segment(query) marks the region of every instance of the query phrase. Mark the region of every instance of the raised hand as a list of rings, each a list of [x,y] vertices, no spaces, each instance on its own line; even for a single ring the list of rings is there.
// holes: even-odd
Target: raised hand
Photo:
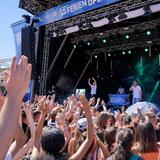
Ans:
[[[0,144],[4,144],[0,146],[1,155],[0,153],[0,159],[5,159],[5,156],[12,142],[16,132],[16,128],[18,121],[21,108],[21,105],[22,99],[26,92],[28,88],[30,80],[31,70],[32,67],[31,64],[28,64],[28,60],[27,57],[23,56],[22,56],[18,64],[16,64],[16,57],[13,58],[11,66],[11,71],[10,75],[7,75],[5,85],[6,88],[8,93],[0,113],[0,135],[1,139],[0,140]]]
[[[23,104],[23,107],[24,105],[23,109],[27,117],[28,123],[32,118],[32,105],[28,103]]]
[[[38,111],[39,111],[43,114],[41,115],[46,115],[49,111],[49,100],[46,100],[46,96],[42,96],[44,97],[41,97],[40,101],[38,103]]]
[[[17,65],[16,62],[16,57],[13,58],[11,68],[11,72],[9,76],[8,74],[8,77],[5,86],[6,84],[7,93],[8,91],[8,96],[14,97],[23,98],[23,97],[25,94],[28,88],[30,80],[31,71],[32,67],[31,64],[28,64],[28,60],[27,57],[23,56],[20,59],[19,63]]]
[[[90,110],[89,107],[89,103],[87,99],[82,95],[79,95],[78,98],[78,104],[81,109],[86,112],[86,111]]]

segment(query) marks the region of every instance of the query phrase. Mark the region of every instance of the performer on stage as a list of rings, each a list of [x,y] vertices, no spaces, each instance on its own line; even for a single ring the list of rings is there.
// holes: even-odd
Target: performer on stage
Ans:
[[[89,86],[91,87],[90,96],[91,97],[96,97],[97,89],[97,83],[95,79],[93,78],[92,77],[93,83],[91,85],[91,79],[89,77],[88,82]]]
[[[142,100],[142,90],[140,86],[138,85],[137,80],[134,80],[132,86],[130,88],[130,92],[131,90],[133,95],[132,104],[136,104],[134,103],[138,102]]]
[[[118,90],[117,94],[125,94],[125,89],[120,85],[119,89]]]

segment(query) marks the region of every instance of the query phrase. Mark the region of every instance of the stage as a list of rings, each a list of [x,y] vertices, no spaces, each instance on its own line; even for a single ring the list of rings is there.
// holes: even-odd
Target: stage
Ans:
[[[159,9],[160,1],[156,1],[136,2],[131,0],[121,1],[110,1],[108,5],[105,0],[102,4],[97,2],[88,7],[84,13],[80,10],[75,12],[75,16],[68,13],[62,17],[58,16],[47,20],[51,22],[49,24],[42,13],[46,12],[50,17],[52,10],[56,10],[60,7],[73,6],[74,0],[55,7],[53,5],[50,10],[47,10],[47,1],[45,7],[36,11],[30,6],[32,2],[28,2],[30,5],[26,5],[27,0],[20,1],[21,7],[34,14],[35,18],[39,18],[41,20],[35,26],[38,30],[38,34],[36,44],[36,72],[34,88],[34,93],[41,94],[46,94],[56,92],[59,97],[62,97],[75,92],[76,88],[85,89],[89,94],[88,78],[93,77],[97,80],[98,92],[98,97],[102,97],[106,102],[109,94],[116,94],[120,84],[125,88],[126,93],[129,93],[129,89],[134,79],[137,79],[142,88],[143,94],[143,100],[154,102],[160,105],[159,95],[160,85],[159,87],[160,73],[160,12],[157,8]],[[126,10],[122,10],[125,6]]]

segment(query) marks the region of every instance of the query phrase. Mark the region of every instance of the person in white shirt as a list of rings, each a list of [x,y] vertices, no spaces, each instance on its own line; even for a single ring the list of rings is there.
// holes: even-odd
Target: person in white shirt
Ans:
[[[140,86],[138,85],[137,80],[134,80],[132,86],[130,88],[130,92],[131,90],[133,95],[132,104],[134,104],[141,101],[142,99],[142,90]]]
[[[96,97],[97,91],[97,83],[95,79],[93,78],[92,77],[93,83],[91,85],[91,79],[89,77],[88,82],[88,83],[91,89],[90,94],[91,98],[94,97]]]
[[[121,85],[118,90],[117,94],[125,94],[125,90]]]

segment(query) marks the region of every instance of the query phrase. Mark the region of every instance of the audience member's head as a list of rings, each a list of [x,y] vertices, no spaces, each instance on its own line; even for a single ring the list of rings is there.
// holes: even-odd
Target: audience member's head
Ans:
[[[104,133],[104,140],[108,147],[109,152],[112,153],[114,149],[114,145],[116,136],[117,129],[114,127],[110,127],[106,128],[106,129]]]
[[[131,153],[131,149],[134,139],[133,133],[131,129],[126,128],[122,128],[118,130],[116,136],[116,148],[114,153],[112,157],[112,159],[117,160],[126,160],[130,159],[132,155]]]
[[[146,122],[147,121],[149,121],[153,126],[155,130],[156,128],[157,121],[156,116],[154,112],[149,112],[145,113]]]
[[[144,122],[146,123],[142,123],[138,124],[138,125],[135,132],[135,143],[136,143],[138,147],[138,151],[141,153],[156,152],[158,150],[157,145],[157,141],[156,134],[155,130],[153,126],[150,122]]]
[[[64,146],[65,144],[65,139],[62,131],[59,129],[55,127],[45,127],[43,130],[42,134],[41,143],[42,148],[45,153],[51,155],[55,156],[55,157],[60,154],[60,152]]]
[[[106,129],[107,125],[108,125],[109,115],[107,112],[101,112],[98,117],[97,122],[97,128],[101,130],[102,129]]]
[[[38,122],[41,114],[39,111],[35,110],[34,110],[32,114],[33,114],[33,118],[35,122]]]

